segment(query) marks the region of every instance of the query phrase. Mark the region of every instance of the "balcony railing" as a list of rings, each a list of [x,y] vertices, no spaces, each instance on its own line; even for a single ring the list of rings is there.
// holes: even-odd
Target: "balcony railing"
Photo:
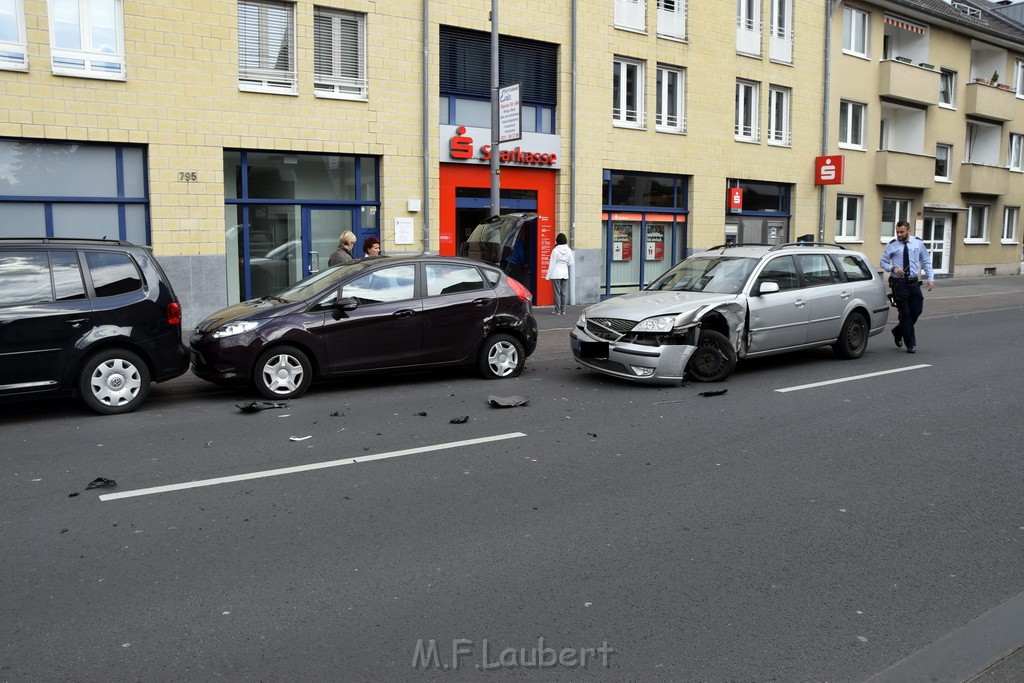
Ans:
[[[886,150],[880,150],[875,155],[875,184],[880,185],[888,185],[924,189],[934,187],[935,161],[933,157],[905,152]]]
[[[1024,116],[1024,105],[1019,105],[1013,89],[1006,89],[976,81],[968,82],[965,90],[964,103],[965,113],[970,116],[974,116],[999,121],[1009,121],[1015,118],[1014,114],[1018,107],[1022,108],[1020,113]]]
[[[938,102],[940,87],[940,72],[924,67],[911,64],[896,60],[887,60],[880,63],[879,67],[879,93],[882,97],[909,102],[922,105],[932,105]]]
[[[961,166],[959,179],[961,192],[991,195],[1005,195],[1009,191],[1010,171],[1003,167],[978,164],[964,163]]]

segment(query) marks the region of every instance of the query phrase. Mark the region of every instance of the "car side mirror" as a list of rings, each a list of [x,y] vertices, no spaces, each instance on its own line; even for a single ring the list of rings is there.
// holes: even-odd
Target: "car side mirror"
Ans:
[[[358,300],[352,297],[337,298],[334,303],[333,308],[338,311],[351,311],[357,309],[359,305]]]
[[[774,281],[764,281],[759,284],[758,290],[758,295],[762,295],[776,292],[780,291],[780,287],[778,283]]]

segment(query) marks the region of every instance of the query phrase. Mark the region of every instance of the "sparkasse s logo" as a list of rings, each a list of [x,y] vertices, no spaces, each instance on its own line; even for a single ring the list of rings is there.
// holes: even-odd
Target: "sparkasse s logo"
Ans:
[[[451,138],[449,146],[451,158],[459,159],[470,159],[473,155],[473,138],[466,135],[467,130],[465,126],[459,126],[456,130],[456,135]]]

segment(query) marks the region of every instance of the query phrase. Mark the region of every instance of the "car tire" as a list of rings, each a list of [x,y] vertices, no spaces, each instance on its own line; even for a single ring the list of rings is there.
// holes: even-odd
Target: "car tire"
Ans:
[[[696,350],[691,357],[686,368],[686,375],[697,381],[704,382],[717,382],[722,381],[729,377],[735,369],[737,361],[736,353],[728,339],[722,334],[713,330],[701,330]]]
[[[111,348],[96,353],[86,358],[79,375],[79,392],[86,405],[95,412],[106,415],[122,414],[132,412],[142,404],[148,395],[151,383],[151,376],[148,366],[138,355],[125,349]]]
[[[524,369],[526,355],[523,345],[515,337],[505,334],[496,334],[487,338],[481,348],[478,361],[478,368],[481,376],[487,379],[501,379],[519,376]]]
[[[278,346],[263,352],[256,361],[253,373],[253,380],[258,392],[266,398],[279,400],[296,398],[305,393],[312,381],[312,366],[305,352],[291,346]]]
[[[855,312],[851,314],[843,324],[839,337],[833,347],[836,354],[842,359],[856,359],[861,357],[867,348],[869,333],[868,324],[863,314]]]

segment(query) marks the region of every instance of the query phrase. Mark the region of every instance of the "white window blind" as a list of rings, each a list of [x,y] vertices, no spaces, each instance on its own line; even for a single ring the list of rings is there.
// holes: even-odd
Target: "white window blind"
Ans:
[[[351,98],[365,99],[367,95],[367,83],[365,65],[365,17],[361,15],[317,7],[314,16],[314,88],[317,94],[327,94]]]
[[[244,90],[295,93],[297,80],[295,66],[294,43],[294,4],[262,0],[239,1],[238,10],[239,53],[239,89]]]

